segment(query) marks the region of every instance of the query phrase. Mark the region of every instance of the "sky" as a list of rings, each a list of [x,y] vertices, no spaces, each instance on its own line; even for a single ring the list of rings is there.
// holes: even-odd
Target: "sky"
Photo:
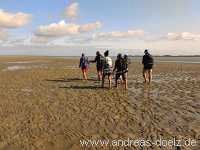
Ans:
[[[62,56],[70,56],[79,55],[83,52],[89,55],[94,55],[97,50],[102,52],[108,48],[113,56],[119,53],[124,53],[132,55],[139,55],[143,54],[144,49],[148,49],[153,55],[200,55],[200,0],[101,0],[97,1],[87,0],[8,0],[0,0],[0,55],[39,55]]]

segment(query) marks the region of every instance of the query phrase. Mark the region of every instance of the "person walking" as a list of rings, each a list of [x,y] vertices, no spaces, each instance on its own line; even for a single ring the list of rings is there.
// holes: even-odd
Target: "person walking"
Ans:
[[[87,58],[83,52],[82,55],[80,59],[79,68],[81,68],[82,73],[84,81],[85,80],[87,80],[87,74],[89,65],[88,56]]]
[[[92,63],[96,63],[96,67],[98,76],[98,80],[101,81],[102,80],[103,70],[103,57],[98,50],[96,53],[96,56],[94,60],[90,61]]]
[[[108,76],[109,85],[109,89],[111,89],[112,85],[112,71],[113,73],[112,68],[112,60],[109,56],[109,51],[108,50],[104,52],[103,66],[103,70],[102,83],[102,89],[104,87],[105,77]]]
[[[142,63],[144,67],[143,68],[143,72],[144,82],[147,83],[147,80],[150,85],[152,78],[152,71],[154,63],[154,60],[152,56],[148,51],[147,49],[143,52],[145,53],[142,60]]]
[[[121,82],[125,85],[125,89],[128,89],[127,77],[128,67],[128,58],[129,57],[125,56],[123,58],[121,54],[118,54],[117,59],[116,59],[114,68],[113,72],[117,71],[116,72],[115,77],[115,86],[118,87],[118,82],[119,78],[121,80],[120,76],[121,78],[122,76],[122,81],[124,82]]]

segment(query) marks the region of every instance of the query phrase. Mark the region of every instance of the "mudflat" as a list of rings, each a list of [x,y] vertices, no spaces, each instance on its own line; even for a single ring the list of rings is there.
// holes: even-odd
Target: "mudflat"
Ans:
[[[78,59],[68,59],[49,57],[0,57],[0,149],[4,150],[51,150],[106,149],[177,149],[200,150],[199,144],[200,134],[200,64],[168,62],[157,62],[154,67],[153,74],[153,80],[150,85],[143,83],[142,73],[142,66],[140,61],[135,61],[129,66],[128,81],[129,90],[124,90],[122,86],[117,89],[113,87],[111,90],[100,88],[100,83],[97,79],[96,71],[94,63],[90,67],[88,77],[88,81],[81,80],[81,72],[78,66]],[[114,146],[109,143],[107,146],[99,142],[94,146],[88,140],[128,140],[144,139],[153,142],[159,139],[168,140],[172,139],[181,140],[193,139],[197,142],[195,146],[168,146],[164,147],[152,144],[150,147],[134,146],[126,146],[122,145]],[[82,143],[88,143],[87,146]]]

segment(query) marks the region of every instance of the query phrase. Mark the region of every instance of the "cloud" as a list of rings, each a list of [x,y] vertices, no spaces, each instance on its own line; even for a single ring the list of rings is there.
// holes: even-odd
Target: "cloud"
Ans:
[[[170,32],[172,33],[168,33],[166,37],[168,40],[194,40],[192,41],[200,40],[200,34],[198,34],[187,32],[178,33]]]
[[[71,35],[77,35],[81,33],[88,32],[90,32],[101,27],[101,23],[98,21],[94,23],[86,24],[82,25],[76,24],[68,24],[63,20],[58,23],[54,23],[49,25],[41,26],[36,30],[35,35],[38,36],[55,37],[61,37]]]
[[[42,44],[42,45],[46,44],[52,40],[51,38],[45,37],[36,36],[32,36],[30,39],[30,43],[36,45],[34,44],[38,45]]]
[[[115,39],[130,38],[140,38],[144,36],[145,34],[146,33],[142,30],[129,30],[125,32],[117,31],[109,32],[105,32],[94,34],[94,39],[100,39],[104,40],[111,39]]]
[[[44,26],[40,26],[36,31],[36,35],[39,36],[57,37],[68,35],[74,35],[79,33],[79,31],[80,25],[74,24],[66,24],[64,20],[58,23],[54,23],[49,25]]]
[[[30,14],[22,13],[23,12],[13,13],[7,12],[3,10],[0,9],[0,27],[5,28],[18,28],[23,26],[27,24],[27,22],[28,24],[31,18],[31,15]]]
[[[88,44],[93,40],[91,35],[83,35],[81,34],[77,36],[76,36],[58,37],[60,38],[55,37],[51,37],[37,36],[33,35],[30,40],[30,44],[35,45],[49,45],[60,46],[64,46],[75,45],[73,46]]]
[[[69,19],[74,19],[78,17],[79,9],[79,3],[75,2],[73,3],[72,3],[66,7],[64,12],[64,16]]]
[[[102,23],[98,21],[94,23],[91,23],[80,26],[79,31],[82,32],[89,32],[93,30],[95,30],[102,27]]]

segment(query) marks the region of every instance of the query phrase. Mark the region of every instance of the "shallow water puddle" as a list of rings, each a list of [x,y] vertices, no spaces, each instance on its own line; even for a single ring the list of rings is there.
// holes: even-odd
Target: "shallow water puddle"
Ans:
[[[37,63],[41,63],[50,62],[48,61],[41,61],[37,60],[39,61],[15,61],[3,62],[5,64],[28,64]]]
[[[11,71],[22,70],[33,69],[37,68],[48,69],[48,67],[43,65],[36,65],[28,66],[18,65],[14,65],[12,66],[6,66],[8,67],[2,70],[3,71]]]

